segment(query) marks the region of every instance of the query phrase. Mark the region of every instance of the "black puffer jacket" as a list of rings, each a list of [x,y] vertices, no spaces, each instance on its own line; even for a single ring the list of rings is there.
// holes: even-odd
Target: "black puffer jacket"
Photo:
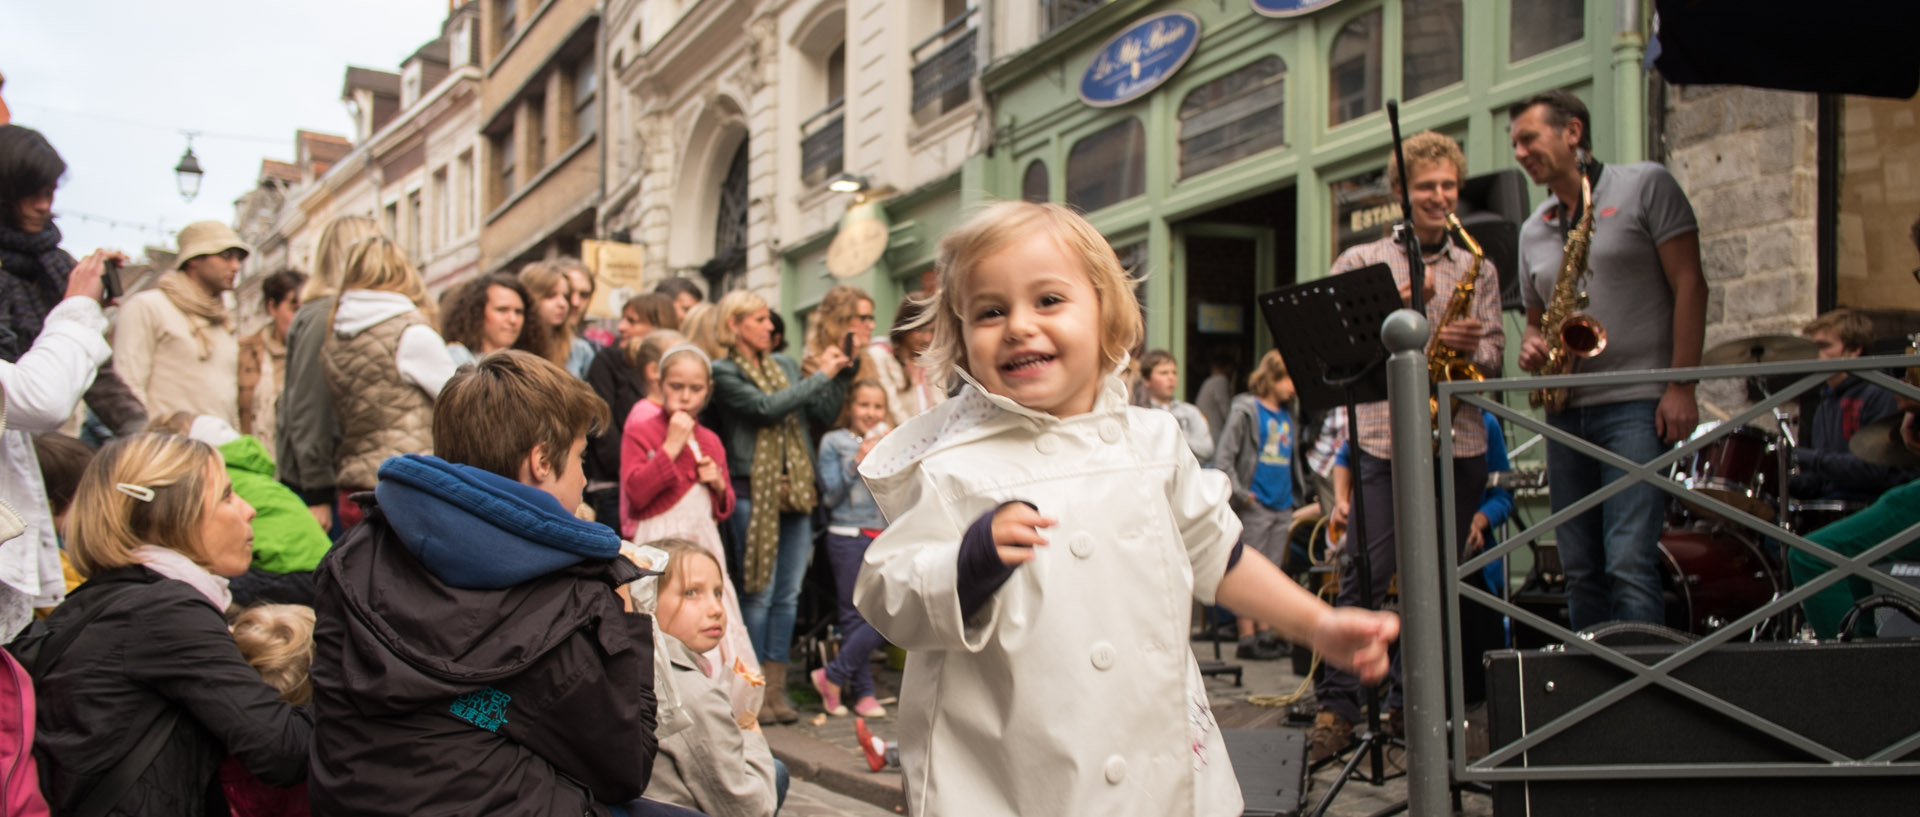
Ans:
[[[35,682],[38,709],[36,742],[46,794],[56,814],[74,809],[99,780],[125,756],[169,707],[178,707],[182,715],[163,750],[110,813],[117,815],[202,815],[227,813],[216,775],[222,761],[230,753],[265,783],[291,786],[306,778],[311,726],[306,713],[285,703],[243,658],[220,612],[191,586],[136,566],[101,572],[77,589],[49,618],[47,637],[28,635],[8,646],[26,667],[35,667],[47,638],[92,609],[105,608]]]
[[[396,521],[368,496],[358,494],[367,518],[325,557],[316,574],[315,737],[310,795],[314,815],[607,815],[606,804],[638,799],[650,778],[656,744],[650,618],[624,611],[614,588],[643,574],[625,559],[589,559],[498,589],[463,589],[441,581],[396,532]],[[436,516],[418,498],[394,505],[397,513],[428,514],[399,524],[432,528],[447,544],[426,550],[427,558],[498,566],[512,561],[497,545],[505,534],[476,517]],[[382,470],[382,491],[393,480]]]

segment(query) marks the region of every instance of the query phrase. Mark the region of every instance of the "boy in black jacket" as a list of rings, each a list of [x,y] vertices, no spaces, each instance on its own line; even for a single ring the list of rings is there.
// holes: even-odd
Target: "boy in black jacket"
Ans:
[[[634,803],[648,783],[656,747],[651,620],[629,610],[618,589],[645,573],[619,555],[619,540],[610,529],[574,518],[585,482],[580,459],[588,431],[608,423],[608,410],[584,383],[535,355],[509,351],[490,356],[448,382],[436,401],[432,428],[439,457],[408,455],[385,462],[376,491],[355,497],[366,509],[366,521],[330,552],[317,571],[311,800],[314,815],[490,814],[519,815],[654,813],[655,805]]]

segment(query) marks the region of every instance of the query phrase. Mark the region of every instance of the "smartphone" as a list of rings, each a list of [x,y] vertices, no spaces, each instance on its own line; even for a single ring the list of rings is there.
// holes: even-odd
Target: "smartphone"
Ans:
[[[843,353],[851,360],[854,354],[855,336],[852,332],[848,332],[843,335],[841,345]]]
[[[123,295],[119,273],[122,265],[120,260],[113,258],[106,258],[102,275],[103,301],[114,301]]]

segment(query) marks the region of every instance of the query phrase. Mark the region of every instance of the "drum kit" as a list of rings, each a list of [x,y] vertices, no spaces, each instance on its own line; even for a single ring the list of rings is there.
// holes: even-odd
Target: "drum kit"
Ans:
[[[1790,589],[1781,547],[1703,506],[1683,500],[1674,500],[1659,544],[1669,597],[1668,625],[1701,636],[1722,628]],[[1795,419],[1776,407],[1777,430],[1751,426],[1738,427],[1675,464],[1668,475],[1693,492],[1712,498],[1802,536],[1865,508],[1863,503],[1826,499],[1794,499],[1787,487],[1792,475]],[[1710,349],[1702,356],[1703,365],[1728,365],[1816,359],[1819,350],[1811,340],[1790,336],[1762,336],[1731,341]],[[1755,639],[1783,634],[1784,626],[1772,620],[1749,634]],[[1894,455],[1875,448],[1870,454],[1855,450],[1861,458],[1877,461]],[[1693,433],[1695,440],[1719,427],[1719,422],[1706,422]],[[1866,436],[1870,426],[1855,435],[1856,442]],[[1766,384],[1755,381],[1763,393]]]

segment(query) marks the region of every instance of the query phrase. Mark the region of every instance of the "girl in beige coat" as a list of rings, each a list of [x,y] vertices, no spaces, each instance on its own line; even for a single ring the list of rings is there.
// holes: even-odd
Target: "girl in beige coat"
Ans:
[[[1079,216],[1057,205],[1011,202],[992,206],[940,242],[940,298],[927,313],[935,335],[926,355],[932,371],[950,372],[964,384],[959,395],[895,431],[860,466],[890,525],[868,550],[855,595],[859,611],[889,640],[910,651],[900,706],[900,751],[914,815],[1239,815],[1241,797],[1189,645],[1191,600],[1221,604],[1279,625],[1284,635],[1367,677],[1384,675],[1398,620],[1387,614],[1327,607],[1282,574],[1255,550],[1242,548],[1225,475],[1201,469],[1170,415],[1129,406],[1116,372],[1142,332],[1139,309],[1126,276],[1105,239]]]

